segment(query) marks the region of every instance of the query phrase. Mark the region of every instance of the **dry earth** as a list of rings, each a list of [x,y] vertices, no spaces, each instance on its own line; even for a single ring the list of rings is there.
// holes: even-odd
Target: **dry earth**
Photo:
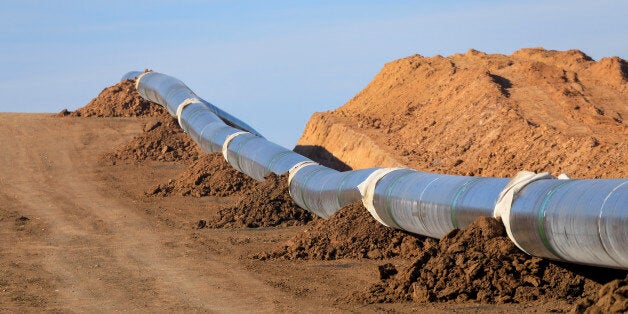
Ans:
[[[388,63],[365,88],[343,106],[333,111],[314,114],[308,123],[296,149],[307,155],[341,162],[356,169],[378,166],[394,166],[403,165],[423,171],[463,175],[511,177],[521,170],[541,172],[546,171],[556,175],[566,173],[574,178],[619,178],[628,176],[627,152],[628,147],[628,62],[616,56],[595,61],[579,50],[557,51],[529,48],[517,51],[511,55],[488,54],[474,50],[446,57],[439,56],[429,57],[414,55]]]
[[[237,199],[212,197],[147,197],[143,193],[165,177],[174,177],[185,168],[185,164],[172,162],[120,163],[112,165],[101,158],[103,154],[126,143],[139,133],[147,120],[138,118],[58,118],[43,114],[0,114],[0,145],[6,149],[0,156],[0,289],[0,312],[33,311],[76,312],[145,311],[291,312],[298,311],[320,312],[423,311],[531,311],[567,310],[571,306],[562,302],[492,305],[468,304],[420,304],[406,303],[365,305],[342,300],[349,294],[363,290],[379,280],[377,267],[382,261],[344,259],[332,261],[291,261],[287,260],[261,261],[249,257],[270,249],[303,231],[305,227],[290,227],[243,229],[196,229],[196,221],[217,212],[220,207],[235,203]],[[391,260],[399,266],[409,260]]]
[[[60,118],[42,114],[0,114],[0,144],[5,148],[0,160],[0,312],[47,311],[106,311],[331,312],[414,311],[447,312],[565,311],[573,308],[603,311],[628,309],[628,290],[624,272],[602,287],[612,277],[595,283],[590,280],[611,272],[601,268],[561,267],[519,254],[505,237],[495,236],[495,227],[453,233],[438,242],[378,226],[359,205],[349,206],[327,221],[302,219],[301,210],[290,204],[281,177],[259,184],[243,179],[241,186],[228,179],[236,175],[219,156],[204,156],[158,105],[142,100],[128,80],[107,88],[85,107],[73,113],[63,111]],[[486,54],[472,50],[463,55],[427,58],[416,55],[389,63],[367,87],[344,106],[332,112],[315,115],[306,128],[297,150],[337,169],[404,164],[422,170],[471,175],[510,176],[522,169],[568,173],[574,177],[625,177],[628,173],[625,156],[628,139],[625,123],[628,67],[623,59],[609,57],[596,62],[578,50],[562,52],[524,48],[510,56]],[[532,263],[527,285],[507,286],[521,273],[507,270]],[[488,281],[465,283],[466,270],[483,268]],[[501,303],[514,296],[519,304],[480,304],[492,298]],[[490,240],[475,240],[466,233],[488,235]],[[231,228],[201,228],[225,221]],[[449,267],[453,260],[466,262],[465,267]],[[517,257],[515,264],[502,256],[504,252]],[[465,255],[450,250],[468,245]],[[491,240],[508,245],[491,247]],[[413,303],[436,300],[447,303]],[[262,219],[279,223],[258,224]],[[493,294],[496,286],[504,295]]]

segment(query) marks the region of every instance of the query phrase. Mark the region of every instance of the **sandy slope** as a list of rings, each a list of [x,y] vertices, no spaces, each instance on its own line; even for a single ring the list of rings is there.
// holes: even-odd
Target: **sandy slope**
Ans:
[[[628,115],[628,62],[615,56],[595,61],[579,50],[555,51],[533,48],[520,50],[510,55],[487,54],[474,50],[446,57],[439,56],[429,57],[414,55],[388,63],[362,91],[344,105],[334,111],[313,114],[296,148],[301,151],[312,151],[316,147],[322,147],[331,155],[354,168],[403,165],[424,171],[464,175],[510,177],[521,170],[546,171],[556,175],[564,172],[575,178],[612,177],[626,177],[628,173],[626,154],[628,147],[628,127],[625,120]]]

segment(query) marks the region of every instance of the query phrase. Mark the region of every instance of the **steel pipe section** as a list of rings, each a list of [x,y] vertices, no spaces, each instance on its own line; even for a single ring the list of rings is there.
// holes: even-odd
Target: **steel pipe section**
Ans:
[[[162,105],[168,110],[171,115],[176,116],[180,106],[188,99],[204,104],[211,112],[217,116],[227,124],[237,129],[244,130],[262,137],[262,135],[249,125],[227,113],[197,96],[192,90],[179,80],[164,74],[153,72],[147,72],[141,73],[137,71],[131,71],[124,75],[123,79],[136,75],[136,87],[139,93],[143,98]]]
[[[367,187],[371,185],[374,190],[371,196],[364,199],[365,206],[369,209],[376,219],[385,225],[418,234],[439,238],[457,228],[464,229],[477,218],[483,216],[488,217],[492,216],[495,203],[500,193],[509,181],[508,179],[469,177],[437,174],[421,172],[409,169],[398,169],[386,174],[377,181],[366,183]]]
[[[531,255],[569,262],[628,269],[628,179],[570,180],[558,180],[546,175],[526,182],[501,178],[469,177],[427,173],[410,169],[388,168],[373,168],[341,172],[319,165],[307,158],[265,139],[250,126],[199,97],[179,80],[156,72],[128,72],[123,79],[136,77],[136,89],[145,99],[161,104],[173,115],[177,117],[182,128],[205,152],[221,152],[230,165],[257,180],[263,180],[268,173],[283,174],[290,171],[289,182],[290,195],[299,206],[326,219],[340,208],[361,200],[374,218],[384,225],[418,234],[439,238],[456,228],[464,229],[478,217],[501,215],[510,239],[520,248]],[[510,183],[519,186],[508,194]]]
[[[504,219],[510,237],[521,249],[529,254],[553,259],[593,265],[597,265],[628,269],[628,179],[596,179],[594,180],[542,180],[534,182],[522,190],[519,196],[515,199],[509,212]]]
[[[298,163],[311,160],[303,156],[267,140],[250,133],[241,133],[230,139],[223,148],[223,154],[225,154],[225,159],[237,170],[244,173],[257,180],[262,181],[266,175],[270,173],[281,174],[285,173]]]
[[[320,217],[327,219],[338,210],[343,207],[361,200],[362,196],[357,186],[379,168],[373,168],[342,172],[337,171],[317,164],[311,164],[291,173],[291,177],[289,183],[290,193],[294,201],[301,207],[316,214]]]

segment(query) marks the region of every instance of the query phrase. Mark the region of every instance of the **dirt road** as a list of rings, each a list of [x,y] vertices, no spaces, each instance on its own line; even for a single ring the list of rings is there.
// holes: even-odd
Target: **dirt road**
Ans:
[[[161,227],[149,221],[128,204],[113,197],[97,177],[97,160],[104,151],[127,140],[140,130],[141,125],[137,120],[119,119],[90,119],[87,124],[84,120],[54,118],[48,115],[14,114],[1,114],[0,119],[0,146],[4,152],[0,154],[0,207],[3,215],[0,246],[2,269],[9,269],[0,282],[0,308],[7,310],[29,307],[84,311],[145,310],[191,310],[242,311],[247,310],[269,311],[297,309],[299,305],[287,295],[252,277],[235,262],[217,255],[210,259],[196,260],[185,255],[182,248],[168,246],[168,241],[184,235],[174,229]],[[24,278],[24,268],[31,271]],[[285,304],[291,304],[292,308],[285,308]]]

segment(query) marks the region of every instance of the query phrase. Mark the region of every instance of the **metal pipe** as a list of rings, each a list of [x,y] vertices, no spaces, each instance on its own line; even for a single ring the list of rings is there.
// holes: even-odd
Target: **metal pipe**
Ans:
[[[501,214],[510,239],[523,251],[536,256],[577,263],[628,269],[628,179],[558,180],[543,176],[520,185],[506,200],[507,211],[495,211],[498,200],[503,207],[503,195],[516,179],[469,177],[427,173],[409,169],[374,168],[340,172],[317,164],[307,158],[266,140],[250,126],[199,97],[179,80],[156,72],[128,72],[122,79],[136,77],[137,91],[146,99],[163,105],[171,114],[179,119],[179,124],[205,152],[222,152],[226,160],[235,168],[258,180],[263,180],[268,173],[283,174],[290,171],[289,184],[291,196],[298,205],[326,219],[340,208],[361,199],[371,214],[382,224],[415,233],[439,238],[456,228],[465,228],[479,217]]]

